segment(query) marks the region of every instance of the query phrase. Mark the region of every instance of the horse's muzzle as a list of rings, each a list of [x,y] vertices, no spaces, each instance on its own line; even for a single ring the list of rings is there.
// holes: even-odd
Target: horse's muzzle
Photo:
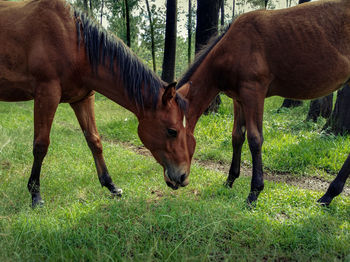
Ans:
[[[167,185],[174,190],[176,190],[180,187],[184,187],[188,185],[189,183],[187,177],[189,176],[184,173],[180,175],[174,175],[169,173],[168,170],[165,170],[164,174],[164,178]]]

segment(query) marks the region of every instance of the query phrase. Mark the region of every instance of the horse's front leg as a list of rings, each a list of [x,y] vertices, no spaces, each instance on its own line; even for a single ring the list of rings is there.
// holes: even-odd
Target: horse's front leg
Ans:
[[[60,85],[55,80],[47,83],[42,83],[37,86],[36,93],[34,100],[34,137],[33,150],[34,160],[30,176],[27,187],[32,197],[32,207],[41,206],[43,203],[40,192],[40,173],[43,160],[47,153],[50,142],[50,138],[49,137],[53,119],[61,97]]]
[[[327,191],[318,201],[320,203],[327,206],[330,204],[334,197],[338,196],[343,190],[344,187],[347,179],[348,179],[350,172],[350,155],[349,155],[343,165],[337,176],[332,182],[329,187]]]
[[[103,150],[101,140],[99,135],[97,129],[95,121],[94,104],[94,94],[82,100],[71,105],[75,113],[85,137],[88,145],[93,155],[98,175],[99,180],[102,186],[107,187],[111,193],[115,196],[121,196],[122,192],[122,189],[116,187],[112,181],[106,166],[103,155]]]
[[[232,141],[233,153],[231,165],[228,177],[224,185],[231,187],[236,179],[238,178],[240,174],[241,156],[241,152],[243,144],[245,140],[245,137],[246,131],[244,113],[240,102],[234,100],[234,123],[232,135]]]
[[[251,190],[248,196],[247,201],[249,205],[256,201],[260,193],[264,188],[264,184],[262,164],[262,152],[261,150],[263,142],[263,136],[262,123],[263,119],[264,99],[265,95],[259,92],[253,90],[259,90],[252,87],[248,88],[241,92],[243,96],[242,97],[242,101],[243,109],[245,117],[247,130],[247,137],[252,157],[253,170],[252,175],[251,186]]]

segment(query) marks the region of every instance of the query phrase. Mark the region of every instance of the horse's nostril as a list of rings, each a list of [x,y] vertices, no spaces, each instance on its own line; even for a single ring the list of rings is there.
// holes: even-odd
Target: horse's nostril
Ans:
[[[180,183],[183,183],[184,182],[186,178],[186,174],[182,174],[184,175],[181,175],[180,179]]]
[[[173,185],[172,183],[168,182],[165,183],[169,186],[167,187],[169,187],[173,189],[173,190],[177,190],[178,189],[178,185]]]

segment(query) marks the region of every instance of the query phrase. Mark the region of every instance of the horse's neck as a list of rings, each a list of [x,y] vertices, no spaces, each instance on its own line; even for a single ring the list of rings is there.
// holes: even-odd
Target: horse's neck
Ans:
[[[190,79],[190,85],[189,90],[186,97],[189,103],[189,107],[186,115],[188,123],[188,128],[193,132],[194,129],[197,122],[200,117],[209,106],[213,99],[218,95],[220,91],[217,82],[214,78],[214,74],[211,71],[209,66],[198,69]]]
[[[113,74],[107,69],[101,66],[100,66],[97,73],[92,73],[84,78],[83,82],[85,86],[105,96],[111,100],[132,112],[137,116],[139,115],[140,111],[140,106],[137,106],[135,100],[130,98],[128,95],[123,82],[117,73]]]

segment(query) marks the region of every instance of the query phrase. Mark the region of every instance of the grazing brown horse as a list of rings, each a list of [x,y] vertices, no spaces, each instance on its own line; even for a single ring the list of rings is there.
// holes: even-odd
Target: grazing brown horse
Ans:
[[[268,11],[264,10],[251,12],[241,16],[220,36],[213,40],[202,52],[177,85],[179,93],[188,100],[189,106],[186,115],[188,132],[192,134],[197,121],[212,100],[219,92],[223,92],[234,100],[234,123],[232,135],[233,154],[231,167],[226,183],[231,188],[233,183],[240,173],[241,151],[245,138],[246,133],[252,157],[253,168],[251,186],[251,190],[247,199],[249,204],[257,200],[259,194],[264,188],[261,151],[263,141],[262,126],[263,118],[264,98],[276,95],[294,99],[311,99],[324,96],[342,87],[350,77],[350,0],[330,0],[314,2],[282,10]],[[331,184],[326,194],[318,202],[328,205],[334,197],[341,193],[350,172],[350,155],[336,178]],[[193,140],[188,142],[193,145]]]
[[[186,131],[183,125],[184,111],[186,104],[176,93],[174,84],[168,86],[163,82],[136,57],[120,40],[101,29],[82,13],[76,11],[67,3],[62,0],[34,0],[19,2],[0,1],[0,101],[24,101],[34,99],[34,140],[33,149],[34,161],[28,184],[28,188],[32,196],[32,207],[42,203],[40,192],[40,170],[50,142],[49,135],[55,112],[59,103],[66,102],[71,104],[94,158],[98,175],[101,185],[107,187],[113,195],[120,195],[122,191],[114,185],[108,171],[103,157],[101,141],[96,127],[94,113],[94,90],[100,93],[134,113],[139,121],[138,132],[141,140],[163,167],[165,180],[173,189],[187,184],[191,156],[186,141]]]

